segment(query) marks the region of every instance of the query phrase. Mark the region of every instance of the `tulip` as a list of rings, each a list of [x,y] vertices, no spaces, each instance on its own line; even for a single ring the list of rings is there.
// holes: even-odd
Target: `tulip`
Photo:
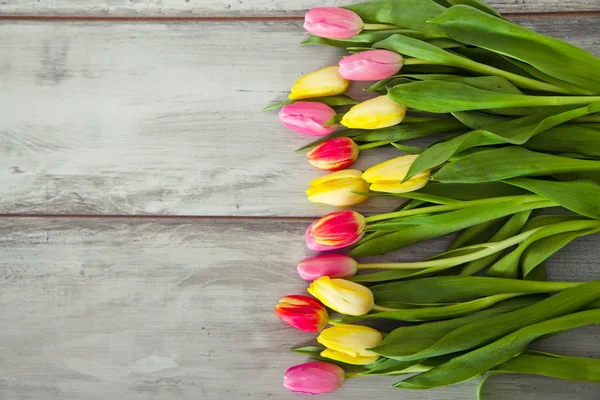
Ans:
[[[404,119],[406,111],[406,107],[393,101],[386,94],[372,99],[367,100],[352,107],[343,117],[341,124],[352,129],[370,129],[368,130],[383,128],[395,125],[399,123]]]
[[[350,38],[360,33],[363,28],[363,21],[357,14],[349,10],[333,7],[322,7],[310,9],[305,16],[304,28],[310,33],[324,38],[337,39]]]
[[[404,193],[417,190],[425,186],[428,182],[430,174],[430,169],[419,173],[404,182],[403,181],[407,174],[413,162],[417,159],[418,155],[406,155],[389,160],[374,166],[366,170],[362,177],[363,179],[371,184],[370,189],[374,191],[392,193]]]
[[[385,79],[394,75],[400,70],[403,64],[403,57],[395,52],[387,50],[370,50],[368,51],[360,52],[344,58],[339,63],[339,75],[344,78],[353,81],[368,81]]]
[[[331,279],[327,276],[323,276],[312,282],[307,290],[329,308],[346,315],[359,316],[367,314],[374,307],[374,300],[372,292],[366,287],[354,282],[349,281],[342,279]]]
[[[338,72],[339,66],[329,66],[304,76],[297,81],[293,86],[289,95],[289,99],[294,100],[326,96],[331,96],[343,94],[347,89],[349,85],[349,81],[339,76]]]
[[[339,137],[327,141],[311,149],[307,154],[308,162],[317,168],[330,171],[337,171],[349,167],[357,159],[359,152],[358,145],[351,139],[347,137]]]
[[[316,203],[326,204],[341,207],[350,206],[362,203],[368,200],[368,196],[354,193],[352,192],[368,192],[369,188],[369,184],[361,178],[362,172],[358,170],[343,170],[332,173],[309,182],[309,187],[306,191],[309,201]]]
[[[383,339],[383,335],[378,331],[372,328],[366,326],[343,324],[324,329],[317,338],[318,342],[327,347],[327,349],[321,352],[321,356],[351,364],[362,365],[370,364],[379,358],[379,354],[366,349],[376,347]]]
[[[289,295],[279,300],[279,304],[275,308],[275,312],[280,319],[289,325],[300,330],[310,332],[318,332],[328,323],[329,317],[326,309],[320,302],[310,297],[301,295]]]
[[[355,275],[359,264],[352,258],[342,254],[324,254],[302,260],[297,266],[297,271],[300,277],[307,281],[313,281],[323,276],[327,276],[331,278],[343,278]]]
[[[337,130],[338,124],[334,124],[325,126],[328,121],[335,117],[336,113],[333,109],[324,103],[316,102],[298,102],[284,106],[279,112],[279,119],[283,125],[297,132],[312,136],[325,136]]]
[[[287,389],[293,392],[298,392],[308,394],[317,394],[334,392],[342,386],[345,378],[344,370],[340,367],[334,364],[323,362],[311,362],[289,368],[284,375],[283,384]]]
[[[343,210],[330,213],[313,222],[306,230],[305,237],[307,246],[310,250],[317,251],[335,250],[349,246],[359,241],[364,234],[365,220],[361,214],[348,210]]]

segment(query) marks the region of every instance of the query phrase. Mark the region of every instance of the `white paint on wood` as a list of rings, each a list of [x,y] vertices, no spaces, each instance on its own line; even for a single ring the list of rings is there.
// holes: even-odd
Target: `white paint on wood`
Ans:
[[[337,62],[342,53],[332,48],[297,45],[302,39],[301,22],[155,23],[71,23],[5,22],[0,23],[0,46],[5,54],[0,61],[0,213],[156,214],[318,216],[334,209],[309,203],[304,194],[308,181],[322,174],[306,163],[303,155],[292,152],[312,139],[287,130],[279,124],[276,111],[260,112],[262,106],[285,98],[288,88],[300,75]],[[600,55],[600,46],[595,35],[598,17],[574,17],[555,19],[520,19],[521,23],[548,34],[563,38]],[[365,151],[356,166],[362,169],[399,153],[393,149]],[[365,206],[372,212],[389,211],[397,202],[370,200]]]
[[[272,310],[278,299],[286,294],[303,293],[306,286],[295,274],[295,263],[307,255],[301,238],[306,222],[231,220],[36,219],[2,218],[0,222],[0,315],[0,399],[108,400],[203,399],[227,400],[250,399],[295,399],[281,385],[281,376],[289,366],[306,361],[306,357],[286,352],[289,348],[310,343],[316,335],[295,331],[278,320]],[[492,378],[489,398],[507,400],[526,398],[530,400],[597,399],[598,384],[565,382],[543,378],[510,376]],[[397,378],[350,379],[338,393],[320,399],[355,399],[374,398],[416,400],[429,399],[457,400],[474,399],[478,380],[428,392],[401,391],[389,387]],[[552,279],[586,280],[600,279],[595,253],[599,237],[587,237],[576,241],[549,262]],[[599,358],[599,327],[594,326],[553,337],[536,346],[542,350]],[[449,240],[441,239],[399,252],[396,259],[415,260],[442,250]]]
[[[359,0],[222,0],[215,1],[207,0],[104,0],[100,1],[76,0],[3,0],[0,4],[0,15],[68,15],[91,16],[196,16],[200,17],[213,16],[249,16],[253,15],[284,16],[302,16],[306,10],[315,7],[330,6],[341,6],[359,2]],[[511,12],[515,13],[532,12],[580,11],[600,10],[600,6],[596,0],[488,0],[489,4],[501,12]]]

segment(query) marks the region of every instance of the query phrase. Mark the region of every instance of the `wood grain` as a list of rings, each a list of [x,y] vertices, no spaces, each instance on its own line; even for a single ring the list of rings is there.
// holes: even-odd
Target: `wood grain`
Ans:
[[[342,53],[332,48],[297,45],[302,39],[301,22],[123,23],[90,23],[12,22],[0,22],[0,46],[7,55],[0,62],[0,188],[0,213],[209,215],[276,216],[318,216],[334,209],[309,203],[304,194],[308,181],[322,174],[306,163],[303,155],[292,152],[311,139],[282,128],[275,112],[260,112],[262,106],[285,98],[289,86],[302,74],[336,63]],[[560,37],[600,55],[596,32],[600,17],[549,19],[525,18],[519,22],[549,35]],[[362,169],[399,153],[393,150],[364,152],[355,167]],[[371,212],[389,211],[397,202],[370,200],[366,205]]]
[[[226,16],[302,16],[306,10],[313,7],[328,6],[340,6],[360,2],[356,0],[303,0],[299,1],[279,0],[239,0],[229,1],[193,0],[105,0],[92,2],[84,0],[3,0],[0,4],[0,15],[68,15],[91,16],[199,16],[203,17]],[[502,13],[585,11],[600,10],[600,4],[595,0],[489,0],[488,3]]]
[[[306,224],[302,222],[211,221],[203,220],[1,218],[0,223],[0,308],[0,399],[27,399],[95,400],[116,399],[140,400],[169,399],[295,399],[281,385],[281,377],[287,367],[304,361],[305,357],[288,353],[289,348],[311,342],[315,335],[292,330],[277,319],[272,310],[279,297],[294,293],[303,293],[306,285],[296,278],[294,264],[307,254],[301,239]],[[570,383],[542,378],[509,376],[494,378],[489,387],[492,392],[489,398],[507,400],[526,398],[530,400],[597,399],[598,384]],[[475,398],[476,381],[428,392],[410,391],[402,392],[389,388],[395,378],[349,381],[336,395],[319,397],[325,399],[348,399],[381,398],[465,400]],[[600,279],[600,270],[594,268],[598,237],[578,240],[550,262],[551,276],[557,280]],[[561,353],[599,357],[600,327],[587,327],[543,341],[537,348]],[[396,259],[419,259],[442,249],[449,240],[441,239],[400,252]]]

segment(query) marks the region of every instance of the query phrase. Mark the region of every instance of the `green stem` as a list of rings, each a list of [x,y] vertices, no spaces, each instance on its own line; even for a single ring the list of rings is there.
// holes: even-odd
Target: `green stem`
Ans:
[[[473,261],[496,253],[514,245],[520,243],[528,238],[543,227],[533,229],[499,242],[493,242],[460,248],[460,250],[466,250],[470,248],[474,248],[483,247],[483,249],[467,255],[446,258],[427,261],[416,262],[394,263],[359,264],[357,269],[405,269],[430,268],[444,266],[450,267]]]
[[[358,377],[363,376],[361,372],[345,372],[345,377],[346,379]]]
[[[529,78],[493,67],[470,60],[465,58],[458,62],[453,66],[461,67],[476,72],[488,75],[494,75],[503,77],[520,87],[525,88],[558,93],[569,94],[580,94],[571,90],[538,80]]]
[[[386,307],[381,306],[374,304],[372,308],[373,311],[379,311],[383,312],[388,311],[394,311],[398,310],[398,309]]]
[[[452,203],[451,204],[434,206],[401,211],[376,215],[365,218],[365,222],[369,223],[394,218],[398,218],[421,214],[426,214],[430,213],[455,210],[477,205],[498,203],[513,200],[517,198],[521,198],[526,202],[543,200],[539,195],[520,195],[518,196],[512,196],[498,197]]]
[[[358,146],[359,150],[364,150],[379,147],[391,144],[393,142],[387,141],[374,141],[376,142],[372,142],[368,143]]]
[[[394,29],[398,29],[398,26],[391,24],[374,24],[364,23],[363,26],[363,30],[383,30]]]

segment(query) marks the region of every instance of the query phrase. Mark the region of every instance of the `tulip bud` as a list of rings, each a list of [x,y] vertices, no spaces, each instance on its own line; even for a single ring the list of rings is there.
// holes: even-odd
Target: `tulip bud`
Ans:
[[[330,171],[337,171],[348,167],[357,159],[359,152],[358,145],[351,139],[347,137],[341,137],[337,138],[331,139],[311,149],[307,154],[308,162],[317,168]]]
[[[339,66],[329,66],[306,75],[299,79],[293,86],[289,95],[289,99],[294,100],[326,96],[331,96],[343,94],[347,89],[349,85],[349,81],[339,76],[338,72]]]
[[[310,187],[306,191],[309,201],[316,203],[326,204],[340,207],[344,207],[359,204],[368,200],[368,196],[357,194],[352,192],[368,192],[369,188],[369,184],[361,178],[362,172],[358,170],[343,170],[332,173],[309,182]]]
[[[305,16],[304,28],[310,33],[325,38],[335,39],[350,38],[360,33],[363,28],[363,21],[357,14],[349,10],[333,7],[322,7],[310,9]]]
[[[300,277],[307,281],[313,281],[323,276],[327,276],[331,278],[343,278],[355,275],[358,268],[358,263],[352,258],[342,254],[325,254],[302,260],[297,266],[297,271]]]
[[[307,291],[328,307],[343,314],[354,316],[361,316],[367,314],[372,308],[374,304],[373,294],[368,288],[357,283],[341,279],[330,279],[326,275],[312,282]]]
[[[425,186],[428,182],[430,174],[430,170],[423,171],[410,178],[406,182],[402,183],[408,172],[413,162],[417,159],[418,155],[406,155],[389,160],[374,166],[366,170],[362,178],[371,184],[370,189],[374,191],[392,193],[404,193],[417,190]]]
[[[344,370],[340,367],[334,364],[323,362],[311,362],[292,367],[287,370],[284,376],[283,385],[292,392],[296,392],[308,394],[317,394],[334,392],[342,386],[345,378]]]
[[[310,297],[301,295],[290,295],[280,299],[278,304],[275,308],[275,312],[280,319],[289,325],[300,330],[310,332],[318,332],[328,323],[329,317],[326,309],[320,302]]]
[[[400,70],[403,64],[403,57],[395,52],[387,50],[370,50],[368,51],[360,52],[344,58],[339,63],[339,75],[344,78],[353,81],[368,81],[385,79],[394,75]]]
[[[395,125],[399,123],[404,119],[406,111],[406,107],[393,101],[386,94],[372,99],[367,100],[352,107],[343,117],[341,124],[352,129],[370,129],[368,130],[383,128]]]
[[[297,132],[312,136],[325,136],[337,130],[338,124],[334,124],[327,126],[324,125],[335,116],[336,112],[326,104],[318,102],[296,102],[282,107],[278,114],[280,120],[283,125]]]
[[[383,339],[383,335],[378,331],[370,327],[357,325],[341,324],[323,330],[316,340],[328,348],[321,353],[321,356],[346,363],[358,365],[364,365],[369,364],[375,361],[379,358],[379,354],[366,349],[376,347]]]
[[[305,237],[307,246],[310,250],[319,251],[335,250],[349,246],[359,241],[364,234],[365,222],[364,218],[361,214],[348,210],[343,210],[330,213],[313,222],[306,230]]]

